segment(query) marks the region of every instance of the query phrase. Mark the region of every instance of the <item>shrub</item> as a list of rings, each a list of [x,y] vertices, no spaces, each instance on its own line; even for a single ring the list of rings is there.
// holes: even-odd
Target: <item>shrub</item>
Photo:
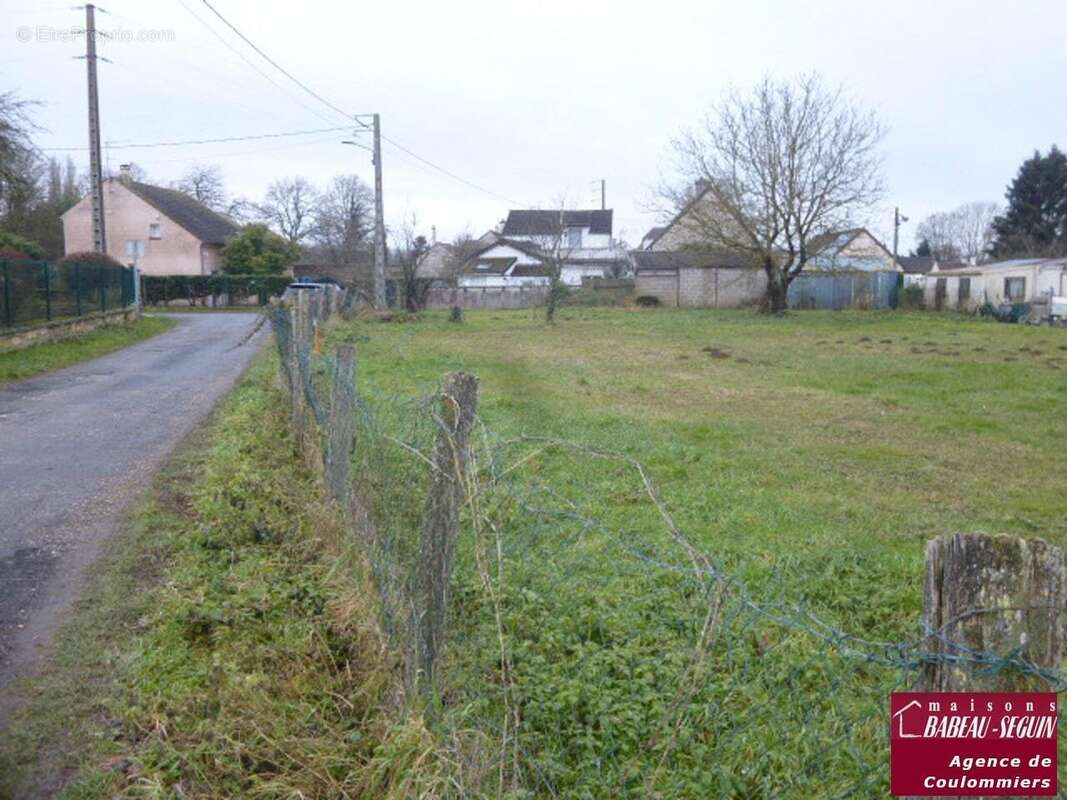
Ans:
[[[187,300],[190,304],[203,303],[207,297],[229,296],[231,302],[256,295],[261,305],[266,303],[270,297],[282,295],[290,281],[289,276],[257,275],[233,275],[216,273],[211,275],[144,276],[144,300],[147,304],[154,305],[174,300]]]
[[[905,287],[899,294],[898,306],[903,309],[924,309],[924,291],[922,286],[914,284]]]
[[[20,236],[8,232],[0,231],[0,258],[14,258],[42,260],[46,258],[45,250],[40,244]]]
[[[260,223],[247,226],[227,243],[223,249],[222,253],[225,272],[234,275],[279,275],[300,258],[300,246],[286,240]]]
[[[655,307],[660,305],[660,301],[659,298],[652,296],[638,296],[635,301],[635,305],[642,307]]]
[[[56,265],[85,265],[102,266],[118,268],[122,268],[126,266],[114,258],[107,254],[94,251],[84,251],[70,254],[59,260]]]

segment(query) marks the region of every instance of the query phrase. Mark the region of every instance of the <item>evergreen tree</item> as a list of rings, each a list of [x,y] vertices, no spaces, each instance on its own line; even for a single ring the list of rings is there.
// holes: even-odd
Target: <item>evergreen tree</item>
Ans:
[[[1008,209],[992,223],[996,237],[993,247],[993,254],[1000,258],[1016,256],[1053,256],[1067,254],[1067,156],[1054,145],[1046,156],[1035,150],[1034,156],[1023,163],[1007,191]]]
[[[923,238],[919,243],[914,253],[915,256],[924,257],[928,257],[932,255],[931,247],[928,239]]]

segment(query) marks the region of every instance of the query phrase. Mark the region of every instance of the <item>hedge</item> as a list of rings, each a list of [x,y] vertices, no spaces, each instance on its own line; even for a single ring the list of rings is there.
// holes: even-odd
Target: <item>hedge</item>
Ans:
[[[187,300],[191,304],[204,303],[208,297],[217,298],[228,294],[231,305],[235,300],[256,296],[261,305],[266,304],[271,296],[281,295],[292,280],[289,276],[275,276],[214,274],[206,276],[196,275],[144,276],[144,303],[154,305],[174,300]]]

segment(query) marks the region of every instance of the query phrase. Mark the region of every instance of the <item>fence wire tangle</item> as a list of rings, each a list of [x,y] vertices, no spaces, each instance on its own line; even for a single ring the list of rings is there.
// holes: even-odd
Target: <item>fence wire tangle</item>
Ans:
[[[356,345],[325,348],[324,326],[341,301],[317,291],[274,310],[272,319],[298,436],[320,461],[329,493],[344,509],[349,533],[367,555],[379,594],[382,626],[400,657],[412,699],[432,690],[435,724],[456,768],[455,796],[829,798],[888,796],[888,693],[920,687],[924,668],[941,663],[981,676],[1018,675],[1047,690],[1063,691],[1067,674],[1029,662],[1022,651],[991,654],[953,640],[954,625],[967,615],[1012,615],[1018,608],[975,608],[932,631],[916,624],[910,637],[880,637],[850,627],[848,614],[795,594],[780,571],[754,580],[740,564],[717,558],[677,522],[648,469],[632,456],[557,438],[497,435],[481,417],[470,416],[460,437],[459,409],[472,407],[452,377],[425,397],[399,398],[360,379]],[[427,521],[441,485],[459,493],[462,509],[452,553],[434,552]],[[612,511],[588,502],[590,485],[612,487]],[[425,584],[429,576],[448,613],[433,607]]]
[[[0,325],[11,327],[124,308],[135,301],[134,269],[97,264],[62,262],[54,264],[44,261],[21,259],[0,259]]]

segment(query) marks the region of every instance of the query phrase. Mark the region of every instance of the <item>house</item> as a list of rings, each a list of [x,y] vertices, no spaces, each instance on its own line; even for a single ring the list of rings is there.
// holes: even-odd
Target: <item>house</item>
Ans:
[[[222,265],[221,251],[228,238],[236,234],[239,229],[232,221],[185,194],[175,190],[133,181],[126,169],[120,177],[106,180],[103,186],[107,253],[121,262],[135,266],[148,275],[206,275],[220,270]],[[87,196],[62,215],[66,254],[94,250],[92,199]]]
[[[1067,259],[1033,258],[1008,260],[977,265],[945,265],[930,273],[926,283],[924,300],[928,308],[970,311],[987,302],[992,304],[1033,302],[1052,296],[1067,296]]]
[[[613,210],[536,210],[511,210],[498,236],[491,239],[465,262],[460,275],[460,286],[499,287],[541,285],[548,284],[548,272],[545,265],[550,253],[559,253],[562,259],[561,278],[566,285],[580,286],[584,277],[611,277],[629,270],[629,260],[626,250],[613,237]]]
[[[938,264],[935,258],[931,256],[900,256],[897,260],[903,270],[903,283],[905,287],[913,285],[924,286],[929,273],[938,269]]]
[[[804,267],[805,271],[848,272],[904,272],[903,268],[888,249],[865,228],[861,227],[828,233],[812,238],[808,245],[808,260]]]

